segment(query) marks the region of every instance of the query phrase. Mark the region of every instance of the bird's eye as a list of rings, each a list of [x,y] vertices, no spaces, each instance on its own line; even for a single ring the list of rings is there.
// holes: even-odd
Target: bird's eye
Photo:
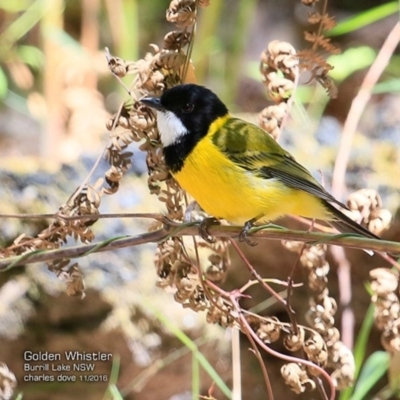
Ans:
[[[187,103],[186,105],[182,107],[182,112],[184,113],[188,113],[192,112],[194,108],[194,104],[192,103]]]

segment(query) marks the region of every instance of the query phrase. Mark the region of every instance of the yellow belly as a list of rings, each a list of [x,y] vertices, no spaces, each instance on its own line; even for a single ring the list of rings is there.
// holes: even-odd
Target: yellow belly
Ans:
[[[195,148],[186,159],[183,168],[174,176],[181,186],[185,190],[193,197],[206,212],[212,216],[225,219],[233,223],[241,224],[259,215],[263,215],[262,221],[274,220],[286,214],[298,215],[311,218],[322,219],[330,219],[322,204],[321,200],[314,196],[302,191],[289,188],[276,179],[265,179],[256,177],[250,172],[245,172],[219,152],[208,135],[197,144]]]

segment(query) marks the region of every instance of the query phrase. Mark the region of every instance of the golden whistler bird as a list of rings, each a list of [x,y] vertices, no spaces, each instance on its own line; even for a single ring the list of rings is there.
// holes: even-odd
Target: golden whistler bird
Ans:
[[[327,221],[341,232],[357,233],[370,238],[378,237],[339,211],[333,204],[347,208],[326,191],[312,176],[309,171],[297,162],[291,154],[283,149],[273,138],[260,128],[244,120],[232,117],[224,104],[210,89],[194,84],[182,84],[167,90],[159,97],[144,97],[140,102],[157,111],[157,122],[163,146],[163,151],[167,167],[183,189],[187,191],[208,214],[236,224],[245,224],[242,239],[254,222],[274,220],[284,215],[294,215]]]

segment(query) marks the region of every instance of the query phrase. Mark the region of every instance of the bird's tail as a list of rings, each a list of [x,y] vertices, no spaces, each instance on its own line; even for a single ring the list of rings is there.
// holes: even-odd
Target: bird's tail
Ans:
[[[376,239],[380,239],[379,237],[371,232],[367,229],[351,219],[346,215],[338,209],[329,203],[326,203],[325,206],[328,210],[335,218],[327,222],[342,233],[355,233],[359,234],[368,238]]]

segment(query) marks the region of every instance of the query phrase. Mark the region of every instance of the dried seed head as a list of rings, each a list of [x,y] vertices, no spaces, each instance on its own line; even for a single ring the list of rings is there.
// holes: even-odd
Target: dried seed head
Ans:
[[[355,192],[350,195],[347,203],[348,207],[352,210],[358,210],[362,212],[366,209],[372,211],[382,206],[382,201],[379,195],[376,190],[370,189],[362,189]]]
[[[268,133],[275,139],[279,136],[281,124],[285,117],[287,113],[287,103],[281,101],[281,103],[264,108],[260,113],[258,117],[258,121],[261,128],[265,130]]]
[[[270,81],[267,86],[271,98],[278,100],[282,99],[286,100],[290,97],[294,88],[294,82],[288,79],[284,78],[277,78]]]
[[[298,66],[298,59],[295,50],[291,44],[289,43],[276,40],[269,43],[268,48],[261,55],[260,71],[263,77],[263,81],[267,88],[269,96],[277,103],[286,103],[291,96],[297,76],[299,71]],[[265,109],[260,117],[262,123],[262,127],[268,131],[274,138],[278,137],[283,119],[287,113],[287,109],[283,107],[279,109]]]
[[[298,332],[297,334],[291,333],[285,336],[283,340],[284,345],[289,351],[294,352],[300,350],[303,346],[305,337],[305,333],[304,328],[300,327],[299,326]]]
[[[186,63],[186,57],[185,53],[181,50],[182,51],[172,50],[168,50],[164,49],[157,53],[154,57],[152,62],[155,68],[161,69],[162,68],[168,70],[177,70]]]
[[[209,279],[214,282],[222,282],[225,280],[227,272],[226,264],[223,256],[219,254],[213,253],[208,258],[209,263],[210,261],[210,265],[207,267],[206,272],[207,279]]]
[[[378,296],[386,297],[388,295],[395,292],[398,287],[398,279],[399,279],[398,275],[395,271],[384,268],[377,268],[370,271],[370,277],[372,278],[371,287],[371,291]]]
[[[260,321],[260,324],[256,332],[257,335],[263,342],[268,344],[276,341],[280,338],[281,328],[281,324],[277,317],[271,317]]]
[[[0,399],[8,400],[12,398],[14,390],[15,389],[17,385],[17,381],[15,375],[10,371],[5,363],[1,362],[0,363]]]
[[[395,333],[393,330],[383,332],[381,336],[381,343],[385,350],[391,353],[398,353],[400,350],[400,336],[398,328]]]
[[[307,246],[303,252],[300,259],[301,264],[305,267],[310,268],[322,268],[322,267],[326,268],[326,264],[325,257],[327,249],[327,246],[322,244],[311,246]],[[328,273],[329,271],[329,264],[328,266]]]
[[[386,350],[393,352],[400,351],[400,302],[396,292],[398,292],[398,274],[393,271],[379,268],[369,272],[372,278],[371,287],[373,294],[371,298],[372,303],[375,305],[374,316],[375,325],[382,331],[381,339],[382,343]]]
[[[362,189],[358,191],[351,194],[348,199],[347,204],[350,210],[358,212],[361,218],[360,222],[366,226],[373,220],[378,217],[380,211],[382,206],[382,201],[379,195],[376,190],[370,189]]]
[[[295,49],[290,43],[277,40],[276,40],[269,42],[268,47],[269,59],[275,60],[277,56],[284,55],[290,55],[294,56],[296,54],[296,50]]]
[[[285,382],[295,393],[299,394],[305,392],[306,390],[311,391],[315,389],[316,385],[314,381],[310,379],[304,366],[300,364],[293,363],[289,363],[282,366],[281,371],[282,377],[284,378]]]
[[[164,38],[164,48],[168,50],[180,50],[187,45],[190,41],[191,36],[189,32],[185,31],[170,31]]]
[[[82,299],[86,296],[84,291],[85,287],[83,280],[83,276],[78,264],[74,263],[67,271],[63,271],[59,274],[59,278],[65,281],[67,285],[66,293],[70,296],[80,296]]]
[[[289,43],[276,40],[269,43],[267,49],[261,55],[261,64],[260,68],[261,72],[264,77],[270,73],[279,71],[283,73],[284,77],[294,81],[298,73],[298,59],[294,47]],[[266,80],[270,80],[274,79],[273,74]]]
[[[123,77],[126,75],[128,68],[127,63],[122,59],[121,58],[112,56],[113,57],[109,57],[108,62],[108,66],[111,72],[115,75],[119,77]]]
[[[280,242],[289,250],[293,252],[299,253],[300,252],[304,245],[304,243],[296,241],[286,241],[284,240]]]
[[[235,318],[232,314],[232,308],[228,305],[223,302],[221,298],[214,299],[214,303],[209,306],[206,317],[208,323],[217,323],[226,328],[226,327],[233,326],[235,322]]]
[[[336,368],[331,375],[335,386],[340,390],[347,388],[354,383],[355,371],[355,364],[354,357],[351,351],[346,347],[342,341],[336,341],[332,349],[332,354],[336,355],[332,359],[331,364]]]
[[[306,6],[310,6],[309,7],[313,6],[318,2],[320,1],[318,0],[301,0],[302,4]]]
[[[147,131],[151,129],[155,126],[155,118],[153,113],[148,109],[150,108],[143,106],[140,102],[136,102],[133,106],[129,112],[129,124],[132,129],[139,131]]]
[[[311,290],[317,292],[321,292],[326,288],[328,281],[328,280],[327,276],[320,272],[324,272],[320,270],[319,271],[313,269],[309,272],[308,277],[308,285]]]
[[[383,231],[389,227],[392,220],[392,215],[390,211],[386,209],[381,209],[376,213],[376,217],[370,220],[368,224],[368,228],[369,230],[377,235],[380,235]]]
[[[167,21],[174,23],[180,28],[184,28],[193,25],[196,19],[196,0],[172,0],[168,9],[166,13],[166,17]]]
[[[315,333],[304,343],[303,348],[309,359],[311,361],[318,365],[323,366],[327,363],[328,355],[326,344],[321,335]]]

